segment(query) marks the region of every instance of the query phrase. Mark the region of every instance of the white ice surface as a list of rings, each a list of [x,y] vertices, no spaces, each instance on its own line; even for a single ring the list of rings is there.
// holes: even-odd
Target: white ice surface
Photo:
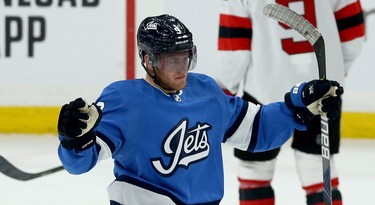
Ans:
[[[63,171],[26,182],[14,180],[0,173],[0,205],[76,205],[80,204],[95,205],[103,205],[108,203],[106,188],[113,179],[112,172],[112,160],[100,162],[91,172],[77,176],[71,175]],[[375,140],[361,140],[343,139],[340,153],[336,158],[340,179],[340,187],[345,205],[375,204],[373,196],[375,189]],[[60,165],[56,150],[59,141],[53,136],[0,135],[0,155],[4,156],[16,166],[21,169],[28,172],[37,172],[55,167]],[[276,172],[274,177],[273,186],[276,193],[276,205],[305,205],[305,197],[295,170],[293,152],[288,143],[283,148],[278,158]],[[238,204],[236,172],[237,160],[233,156],[231,147],[223,144],[225,168],[225,195],[221,205],[234,205]]]

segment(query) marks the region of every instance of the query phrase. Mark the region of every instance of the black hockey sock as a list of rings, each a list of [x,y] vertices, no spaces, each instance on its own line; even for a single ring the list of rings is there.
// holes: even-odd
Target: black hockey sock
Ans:
[[[323,205],[324,203],[323,196],[323,192],[318,192],[316,193],[312,193],[314,194],[307,195],[307,205]],[[342,205],[342,197],[340,191],[337,189],[333,189],[332,192],[332,205]]]
[[[274,192],[271,186],[270,185],[265,187],[252,188],[242,189],[240,187],[239,191],[240,201],[240,205],[274,205],[275,198],[274,197]]]

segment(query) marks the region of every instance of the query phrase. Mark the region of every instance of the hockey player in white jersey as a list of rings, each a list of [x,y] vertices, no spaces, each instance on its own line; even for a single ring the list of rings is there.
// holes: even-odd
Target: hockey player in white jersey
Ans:
[[[306,128],[302,121],[307,121],[313,116],[323,112],[331,118],[337,117],[339,110],[339,96],[343,93],[343,89],[336,81],[316,80],[296,85],[292,88],[294,92],[287,92],[285,102],[277,102],[262,106],[253,104],[236,97],[226,95],[213,79],[205,75],[189,72],[196,64],[197,54],[192,35],[186,26],[175,17],[168,15],[162,15],[145,18],[140,24],[137,35],[137,44],[142,65],[147,73],[145,79],[126,80],[115,82],[106,87],[95,103],[88,105],[81,97],[63,106],[60,112],[58,123],[59,138],[61,142],[58,151],[59,158],[67,171],[73,174],[80,174],[90,171],[98,161],[112,157],[114,161],[114,173],[115,179],[108,188],[110,205],[126,205],[219,204],[223,196],[224,190],[223,168],[221,143],[228,143],[239,149],[251,152],[263,151],[279,147],[289,138],[294,129],[304,130]]]
[[[221,4],[220,19],[220,27],[218,43],[219,57],[219,72],[217,80],[222,87],[230,95],[241,95],[246,100],[259,104],[266,104],[282,100],[284,96],[284,90],[292,84],[314,78],[318,76],[318,70],[317,63],[313,48],[299,33],[278,22],[263,15],[262,11],[265,5],[275,2],[288,7],[302,15],[314,25],[324,37],[326,47],[327,73],[327,78],[337,80],[340,84],[344,84],[344,78],[348,73],[351,65],[361,49],[364,38],[364,26],[361,6],[359,0],[328,0],[324,1],[306,0],[223,0]],[[275,169],[276,158],[280,149],[276,148],[262,153],[250,153],[235,149],[234,155],[240,159],[238,171],[240,205],[271,205],[275,204],[274,193],[271,184]],[[320,117],[315,117],[308,125],[308,131],[295,131],[292,146],[295,150],[296,165],[303,189],[306,191],[307,204],[312,205],[323,204],[323,198],[322,167],[320,137]],[[337,154],[339,150],[340,134],[340,116],[329,123],[331,155]],[[334,205],[342,205],[341,194],[338,188],[338,176],[333,157],[331,161],[332,181],[332,199]],[[238,91],[241,82],[244,82],[243,94]]]

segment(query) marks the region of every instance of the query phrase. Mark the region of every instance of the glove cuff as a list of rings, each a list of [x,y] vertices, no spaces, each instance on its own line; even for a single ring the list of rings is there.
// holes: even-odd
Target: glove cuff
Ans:
[[[291,94],[289,92],[285,94],[284,99],[286,105],[294,111],[294,116],[297,122],[298,122],[301,124],[306,124],[314,118],[315,116],[314,114],[310,112],[308,108],[304,107],[298,107],[294,105],[291,98]]]
[[[75,149],[80,150],[85,150],[89,148],[95,144],[96,142],[96,136],[94,131],[92,130],[79,137],[69,140],[65,139],[61,140],[61,145],[66,149],[71,150]]]
[[[305,82],[301,83],[296,84],[298,85],[293,86],[289,93],[290,93],[289,99],[290,97],[290,102],[291,102],[293,106],[300,107],[305,107],[305,105],[302,99],[303,94],[302,93],[304,90],[304,88],[307,83]]]

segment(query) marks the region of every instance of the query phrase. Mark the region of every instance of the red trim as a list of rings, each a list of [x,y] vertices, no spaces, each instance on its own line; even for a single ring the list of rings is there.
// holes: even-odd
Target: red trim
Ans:
[[[231,51],[236,50],[251,50],[251,39],[249,38],[219,38],[218,43],[218,50],[227,50]]]
[[[342,200],[332,200],[332,205],[342,205]],[[325,205],[325,204],[323,201],[322,203],[317,203],[312,205]]]
[[[360,25],[350,28],[340,31],[340,36],[341,42],[345,42],[350,41],[357,38],[362,37],[365,35],[365,28],[364,24],[360,24]]]
[[[126,68],[125,66],[126,74],[126,79],[134,79],[135,77],[135,0],[127,0],[126,3],[126,23],[125,27],[126,31],[126,43],[125,41],[126,47],[126,58],[125,56],[126,62]]]
[[[362,10],[361,5],[359,1],[357,1],[335,12],[335,16],[336,20],[338,20],[352,16],[362,12]]]
[[[240,205],[274,205],[275,203],[275,199],[273,198],[265,198],[267,199],[251,200],[248,201],[244,200],[240,200]]]
[[[312,185],[308,186],[302,188],[306,191],[307,195],[319,192],[324,189],[324,183],[321,183]],[[332,189],[335,188],[337,188],[339,184],[339,182],[338,178],[334,178],[332,179],[331,180],[331,185]]]
[[[252,189],[262,187],[270,186],[271,180],[256,180],[242,179],[238,177],[238,178],[240,189]]]
[[[247,17],[241,17],[225,14],[220,14],[220,26],[226,27],[237,28],[246,28],[251,29],[252,27],[251,20]]]
[[[229,90],[225,89],[222,89],[225,94],[231,96],[235,96],[235,94],[232,94]]]

